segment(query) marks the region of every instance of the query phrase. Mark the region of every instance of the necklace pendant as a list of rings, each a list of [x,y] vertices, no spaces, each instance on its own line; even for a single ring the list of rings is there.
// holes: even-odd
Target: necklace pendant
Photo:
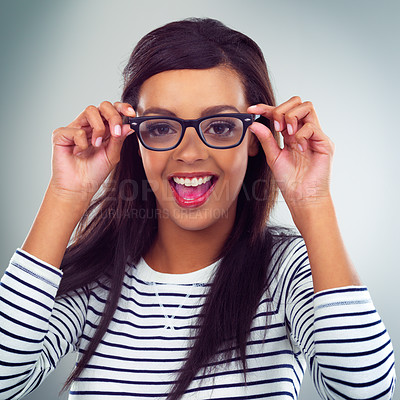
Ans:
[[[164,329],[168,330],[172,330],[174,331],[175,329],[173,323],[173,317],[171,316],[165,315],[165,317],[167,321],[164,327]]]
[[[158,302],[163,313],[166,321],[166,324],[164,325],[164,329],[167,330],[175,331],[175,326],[174,328],[173,321],[176,315],[168,315],[161,300],[160,296],[157,289],[157,284],[158,283],[154,282],[149,283],[154,286],[155,291],[155,295],[158,300]],[[178,306],[177,310],[178,310],[183,307],[184,304],[191,295],[191,293],[187,293],[180,305]],[[191,287],[198,286],[203,286],[203,284],[199,284],[195,283],[195,284],[190,285]]]

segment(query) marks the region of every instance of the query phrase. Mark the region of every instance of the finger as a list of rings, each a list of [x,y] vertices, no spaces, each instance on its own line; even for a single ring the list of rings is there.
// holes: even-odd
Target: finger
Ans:
[[[301,100],[299,96],[294,96],[287,101],[275,107],[264,104],[258,104],[254,106],[249,107],[248,110],[250,113],[259,114],[273,121],[275,130],[281,132],[287,128],[284,116],[287,111],[300,104],[301,104]]]
[[[276,129],[279,127],[280,131],[286,129],[289,135],[293,134],[293,129],[292,125],[286,125],[285,114],[298,105],[302,104],[300,96],[294,96],[287,101],[274,108],[272,115]]]
[[[118,102],[114,102],[114,106],[121,114],[134,117],[136,115],[135,112],[135,111],[131,105],[132,104],[116,101]]]
[[[281,133],[283,138],[284,146],[287,147],[293,148],[298,147],[296,139],[294,135],[289,135],[289,134],[285,128]]]
[[[73,149],[74,154],[76,154],[87,149],[89,145],[87,137],[85,130],[76,128],[62,127],[63,128],[58,128],[53,131],[52,141],[54,145],[68,147],[74,146]]]
[[[271,120],[272,120],[272,113],[275,107],[276,106],[272,106],[260,103],[260,104],[250,106],[247,110],[249,113],[261,115]]]
[[[127,116],[135,117],[136,115],[135,111],[129,103],[125,103],[115,102],[113,107],[116,107],[120,113],[122,113]],[[82,130],[83,129],[87,132],[88,138],[91,138],[92,134],[92,129],[90,125],[86,125],[88,126],[82,126]],[[127,123],[122,125],[122,134],[123,134],[130,130],[130,123]],[[103,123],[108,124],[107,120],[104,116],[100,114],[103,121]],[[110,129],[111,133],[116,130],[114,126],[114,129]],[[119,104],[123,105],[121,110],[121,106],[117,105]],[[127,131],[125,128],[129,128]]]
[[[105,101],[100,104],[99,108],[102,115],[107,121],[108,125],[109,125],[111,134],[116,137],[120,137],[123,133],[123,131],[127,132],[127,127],[130,128],[130,124],[123,124],[122,116],[126,115],[134,117],[136,115],[134,110],[129,103],[116,102],[113,104],[107,101]]]
[[[315,152],[332,156],[334,151],[334,146],[332,142],[326,134],[321,130],[319,126],[309,122],[307,122],[298,131],[295,136],[296,141],[300,147],[299,146],[300,151],[305,151],[309,149]]]
[[[136,113],[131,104],[118,101],[114,103],[114,106],[123,117],[127,116],[128,117],[135,117]],[[130,127],[130,123],[127,123],[127,118],[123,118],[123,121],[122,130],[124,130],[124,125]]]
[[[269,129],[264,125],[258,122],[254,122],[249,128],[256,136],[260,142],[265,154],[268,165],[272,168],[275,163],[276,159],[279,157],[281,150],[279,146],[270,129]]]
[[[111,135],[115,137],[120,137],[122,134],[122,119],[121,115],[116,107],[108,101],[103,101],[99,107],[100,112],[102,116],[107,122]]]
[[[106,155],[112,165],[116,164],[120,158],[120,154],[123,143],[127,136],[133,133],[129,123],[127,124],[123,124],[122,116],[126,115],[134,117],[136,115],[135,111],[129,103],[115,102],[113,105],[108,102],[104,102],[103,106],[104,110],[103,114],[108,120],[112,134],[106,148]]]
[[[88,130],[85,128],[92,128],[91,144],[96,147],[100,146],[106,134],[106,127],[104,122],[97,107],[90,105],[70,124],[69,123],[68,127],[78,128],[78,129],[82,128]]]
[[[313,105],[311,101],[307,101],[300,104],[285,112],[284,115],[285,122],[289,135],[293,135],[296,134],[297,130],[301,128],[305,123],[312,123],[317,126],[319,126],[319,122]]]
[[[122,132],[121,136],[115,136],[111,135],[108,143],[105,149],[107,158],[113,166],[118,163],[120,159],[120,155],[121,151],[124,141],[128,136],[134,132],[130,127],[130,126],[125,124],[122,128]]]

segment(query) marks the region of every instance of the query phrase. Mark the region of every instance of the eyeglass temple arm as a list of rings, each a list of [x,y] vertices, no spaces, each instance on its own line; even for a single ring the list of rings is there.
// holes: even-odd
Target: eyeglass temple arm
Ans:
[[[262,124],[271,130],[271,126],[270,121],[269,119],[263,116],[259,115],[255,118],[254,122],[258,122]]]

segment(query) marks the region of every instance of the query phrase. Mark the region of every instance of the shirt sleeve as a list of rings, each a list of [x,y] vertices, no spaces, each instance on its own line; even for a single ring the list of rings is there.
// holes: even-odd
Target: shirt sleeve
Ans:
[[[60,359],[68,353],[76,351],[82,332],[85,321],[88,299],[88,294],[85,288],[74,290],[55,300],[57,291],[63,275],[62,271],[18,248],[12,257],[1,280],[0,289],[0,399],[19,399],[34,390],[55,368]]]
[[[287,268],[286,303],[286,316],[292,340],[300,347],[306,359],[316,389],[323,399],[392,399],[396,379],[393,348],[390,337],[372,301],[367,286],[352,286],[326,290],[314,294],[311,271],[305,244],[302,240],[296,240],[284,262]]]

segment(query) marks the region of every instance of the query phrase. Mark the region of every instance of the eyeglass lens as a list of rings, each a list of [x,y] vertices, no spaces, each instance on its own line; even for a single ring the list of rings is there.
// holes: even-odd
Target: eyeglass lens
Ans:
[[[219,116],[205,119],[201,122],[199,126],[204,139],[208,145],[219,147],[226,147],[235,145],[240,141],[243,131],[243,124],[241,119],[234,117],[223,117]],[[139,133],[143,141],[147,146],[158,149],[173,147],[180,140],[182,133],[182,125],[177,121],[159,118],[147,120],[140,124]]]

